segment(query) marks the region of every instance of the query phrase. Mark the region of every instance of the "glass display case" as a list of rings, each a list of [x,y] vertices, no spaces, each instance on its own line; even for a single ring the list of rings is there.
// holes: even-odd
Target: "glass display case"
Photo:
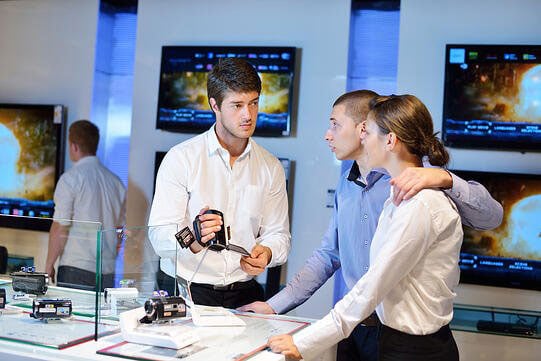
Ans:
[[[172,260],[176,259],[177,245],[174,235],[178,232],[176,223],[167,225],[132,227],[125,227],[100,231],[100,237],[102,242],[100,271],[101,269],[101,286],[96,298],[97,302],[98,316],[96,320],[96,325],[105,320],[110,321],[118,321],[120,313],[144,306],[145,301],[152,297],[154,292],[160,290],[160,277],[165,277],[160,274],[159,257],[155,252],[149,237],[154,236],[155,242],[167,244],[170,249],[170,255]],[[113,250],[105,248],[105,242],[115,240],[118,246],[114,251],[116,255],[115,269],[113,275],[104,273],[105,267],[104,260],[111,259],[109,252]],[[177,294],[174,282],[171,295]]]
[[[20,260],[22,255],[30,262],[20,269],[0,275],[0,299],[5,294],[5,307],[0,310],[0,339],[59,349],[104,336],[119,331],[119,313],[140,307],[159,289],[158,282],[159,258],[155,253],[149,239],[149,234],[173,238],[177,230],[177,225],[167,225],[152,227],[126,227],[104,230],[101,223],[54,219],[56,230],[51,231],[61,242],[65,243],[63,259],[84,271],[82,279],[75,277],[79,269],[63,268],[63,275],[59,278],[59,266],[55,267],[56,275],[44,274],[49,240],[49,233],[7,233],[2,244],[8,254],[17,253]],[[8,215],[0,215],[4,224],[15,220],[20,223],[32,218]],[[176,242],[172,242],[171,256],[175,259],[177,250]],[[53,224],[52,219],[39,219]]]
[[[94,277],[83,282],[73,277],[74,273],[69,268],[60,270],[56,267],[56,274],[48,275],[45,271],[49,234],[32,232],[28,234],[13,233],[13,237],[21,239],[4,239],[3,246],[7,250],[7,260],[11,254],[16,253],[29,260],[21,269],[12,270],[0,276],[0,293],[4,294],[4,308],[0,309],[0,339],[14,341],[51,348],[60,349],[96,338],[98,334],[109,334],[117,329],[116,325],[104,322],[96,322],[97,305],[96,286],[99,282],[100,274],[96,273],[99,251],[102,247],[100,238],[101,224],[96,222],[86,222],[56,219],[53,232],[58,242],[66,244],[64,251],[69,251],[71,256],[68,260],[72,264],[87,268]],[[1,215],[4,225],[16,221],[21,224],[33,217],[19,217],[8,215]],[[10,234],[6,232],[3,238],[9,238]]]

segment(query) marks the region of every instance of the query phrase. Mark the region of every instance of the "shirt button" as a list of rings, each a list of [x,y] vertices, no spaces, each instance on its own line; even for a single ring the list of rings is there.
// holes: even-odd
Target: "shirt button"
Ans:
[[[368,217],[367,213],[366,215],[365,213],[363,216],[364,219],[367,219]]]
[[[365,247],[366,246],[368,246],[368,242],[366,239],[364,242]]]
[[[369,267],[368,266],[364,266],[364,270],[367,271]]]

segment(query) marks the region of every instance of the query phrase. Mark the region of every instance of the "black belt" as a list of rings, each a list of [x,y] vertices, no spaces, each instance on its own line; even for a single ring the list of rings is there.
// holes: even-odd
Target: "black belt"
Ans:
[[[376,313],[374,311],[372,314],[362,321],[361,321],[360,325],[367,327],[375,327],[379,325],[380,323]]]
[[[251,288],[255,286],[256,281],[252,279],[252,280],[247,281],[243,282],[240,281],[225,285],[217,285],[197,283],[191,283],[191,287],[197,287],[219,291],[228,291],[241,290]]]

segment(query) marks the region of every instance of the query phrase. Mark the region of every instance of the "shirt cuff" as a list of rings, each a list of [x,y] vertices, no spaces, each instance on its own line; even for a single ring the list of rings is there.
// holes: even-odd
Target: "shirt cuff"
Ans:
[[[459,199],[464,198],[464,196],[468,190],[468,182],[455,175],[451,172],[449,172],[452,178],[452,187],[449,189],[444,190],[444,192],[448,193],[453,199]]]
[[[286,312],[286,310],[288,310],[290,306],[290,301],[293,297],[287,292],[287,288],[286,288],[274,295],[273,297],[266,301],[269,306],[278,314],[282,314]]]
[[[340,341],[342,338],[333,319],[332,313],[329,313],[322,319],[293,335],[293,341],[304,360],[312,360],[318,357],[321,353],[323,351],[329,348]]]
[[[284,252],[280,252],[281,248],[280,244],[276,244],[279,242],[271,241],[262,241],[259,245],[265,246],[271,249],[272,254],[271,259],[268,264],[266,268],[274,267],[280,265],[281,265],[286,262],[287,256],[287,251],[285,257],[281,254]]]

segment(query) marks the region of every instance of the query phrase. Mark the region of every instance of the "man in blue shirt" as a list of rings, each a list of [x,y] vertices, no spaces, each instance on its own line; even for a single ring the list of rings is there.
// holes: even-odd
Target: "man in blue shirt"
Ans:
[[[480,184],[472,181],[467,182],[443,169],[431,167],[426,161],[424,168],[411,168],[395,179],[391,179],[385,171],[376,169],[367,169],[364,150],[361,144],[361,135],[369,108],[370,100],[377,95],[374,91],[359,90],[342,95],[335,101],[330,119],[330,126],[325,135],[326,140],[338,160],[354,160],[351,169],[342,175],[336,188],[333,215],[320,247],[311,256],[284,289],[266,302],[256,302],[243,306],[240,310],[261,313],[285,313],[303,303],[340,268],[348,292],[368,270],[370,246],[384,202],[390,196],[390,185],[394,186],[394,201],[397,205],[402,201],[410,198],[424,188],[441,188],[455,203],[461,215],[463,224],[478,229],[488,229],[496,227],[501,223],[503,212],[501,205],[491,197],[487,190]],[[377,360],[377,318],[374,314],[357,326],[350,336],[338,344],[337,360]]]

